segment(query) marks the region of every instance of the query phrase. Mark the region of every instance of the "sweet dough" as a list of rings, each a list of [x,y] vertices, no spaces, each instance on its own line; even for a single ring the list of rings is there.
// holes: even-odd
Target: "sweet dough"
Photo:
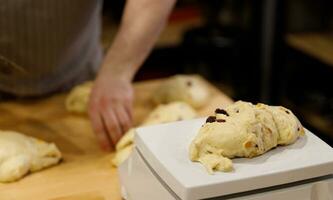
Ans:
[[[174,102],[167,104],[162,104],[158,106],[149,114],[145,120],[144,120],[142,125],[151,125],[165,123],[195,118],[197,116],[197,112],[189,105],[186,103],[178,101],[179,102]]]
[[[157,89],[154,93],[153,97],[153,101],[157,104],[161,104],[168,103],[175,101],[182,101],[187,103],[195,108],[199,108],[207,104],[209,97],[209,92],[208,88],[204,84],[204,83],[194,76],[186,75],[176,75],[169,78],[163,83]]]
[[[183,102],[173,102],[171,103],[157,106],[147,117],[141,125],[142,126],[152,125],[157,124],[165,123],[182,120],[191,119],[197,117],[197,113],[192,107],[187,104]],[[114,166],[119,166],[123,161],[127,159],[130,154],[133,145],[135,133],[135,128],[131,128],[133,129],[128,130],[116,145],[116,153],[115,157],[111,161]],[[131,148],[127,148],[130,146]]]
[[[43,141],[12,131],[0,131],[0,182],[10,182],[18,180],[28,173],[38,171],[50,166],[57,164],[61,158],[61,154],[57,147],[52,143],[47,143]]]
[[[65,102],[66,110],[76,113],[85,113],[88,111],[87,110],[89,99],[90,94],[93,83],[92,81],[89,81],[77,86],[73,88],[67,97]]]
[[[304,135],[304,129],[293,113],[288,109],[281,107],[269,106],[262,104],[253,105],[247,102],[239,101],[224,109],[216,109],[214,116],[210,116],[204,125],[200,128],[199,132],[192,142],[189,151],[191,160],[202,163],[211,175],[214,171],[229,171],[233,170],[231,158],[240,157],[246,157],[251,158],[262,154],[279,145],[293,144],[299,136]]]
[[[176,101],[181,101],[185,102],[195,108],[199,108],[205,105],[209,98],[209,92],[208,88],[204,84],[204,83],[194,76],[186,75],[176,75],[171,77],[163,83],[158,88],[154,93],[152,97],[152,101],[156,103],[157,105],[161,104],[165,104]],[[93,84],[92,80],[84,83],[73,88],[67,97],[65,102],[66,110],[76,113],[86,113],[90,94]]]
[[[112,165],[116,167],[118,166],[126,160],[130,155],[132,151],[134,145],[132,144],[129,145],[124,147],[124,148],[117,150],[117,151],[115,155],[111,161]]]
[[[135,133],[135,128],[132,128],[128,130],[119,141],[116,145],[116,151],[121,151],[119,150],[123,149],[128,146],[133,144]]]

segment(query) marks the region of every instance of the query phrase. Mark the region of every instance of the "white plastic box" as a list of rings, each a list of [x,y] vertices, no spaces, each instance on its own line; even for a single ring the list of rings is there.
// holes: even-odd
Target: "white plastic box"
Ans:
[[[206,119],[199,119],[152,126],[137,129],[135,141],[136,146],[130,158],[119,167],[120,176],[124,197],[128,200],[147,200],[151,199],[166,200],[179,199],[183,200],[206,199],[251,199],[256,200],[269,199],[274,200],[285,199],[333,200],[333,149],[313,134],[306,130],[305,137],[298,139],[296,143],[288,146],[279,147],[270,151],[263,155],[251,159],[245,158],[233,159],[234,167],[234,172],[218,172],[213,175],[209,175],[200,163],[195,163],[189,160],[188,151],[190,143],[197,133],[200,127]]]

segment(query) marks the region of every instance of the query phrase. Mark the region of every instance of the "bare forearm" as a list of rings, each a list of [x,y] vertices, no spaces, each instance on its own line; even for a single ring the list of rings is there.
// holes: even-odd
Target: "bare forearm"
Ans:
[[[170,12],[176,0],[128,0],[126,4],[120,28],[111,47],[108,51],[104,60],[103,67],[111,67],[116,73],[124,75],[129,78],[132,79],[135,73],[149,54],[161,31],[165,25]]]

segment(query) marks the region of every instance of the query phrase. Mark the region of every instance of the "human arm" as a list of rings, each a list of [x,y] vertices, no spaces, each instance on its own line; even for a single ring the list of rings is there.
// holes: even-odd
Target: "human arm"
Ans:
[[[94,131],[102,148],[108,151],[120,139],[122,135],[132,124],[132,110],[133,94],[132,81],[135,74],[149,54],[161,31],[165,26],[168,16],[177,0],[127,0],[119,31],[117,33],[113,43],[107,52],[93,87],[90,98],[89,105],[89,116],[91,120]]]

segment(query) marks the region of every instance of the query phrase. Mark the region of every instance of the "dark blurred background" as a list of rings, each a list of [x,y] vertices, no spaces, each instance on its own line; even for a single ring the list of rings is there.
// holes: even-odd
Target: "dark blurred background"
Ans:
[[[333,16],[333,1],[329,0],[260,0],[256,1],[238,0],[179,0],[173,12],[170,17],[168,25],[162,34],[154,50],[136,76],[135,80],[144,80],[154,78],[160,78],[179,73],[196,73],[203,76],[235,100],[240,99],[255,102],[263,102],[271,104],[283,105],[293,110],[305,126],[332,145],[333,137]],[[103,13],[103,33],[102,40],[104,48],[108,47],[112,41],[110,35],[114,35],[119,24],[125,0],[113,0],[105,1]]]

